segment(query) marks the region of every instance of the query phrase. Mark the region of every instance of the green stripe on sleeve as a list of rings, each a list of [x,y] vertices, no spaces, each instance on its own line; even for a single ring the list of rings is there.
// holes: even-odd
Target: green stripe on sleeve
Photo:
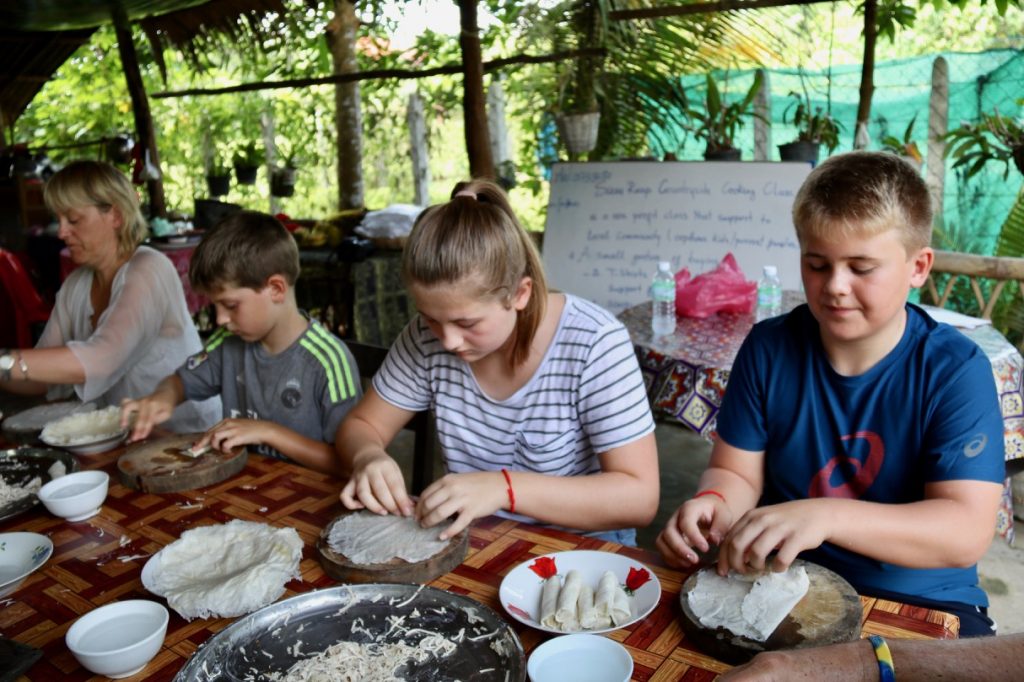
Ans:
[[[229,337],[233,334],[224,327],[219,327],[213,334],[208,341],[204,349],[205,351],[210,352],[216,349],[220,345]]]
[[[338,373],[339,383],[343,385],[347,397],[352,397],[356,395],[356,389],[353,374],[343,342],[335,337],[318,324],[313,324],[311,329],[316,337],[315,342],[326,350],[332,351],[331,356],[335,364],[335,369]],[[337,367],[339,359],[341,367]]]
[[[328,382],[329,394],[331,402],[334,403],[339,401],[338,394],[338,387],[336,371],[332,371],[331,364],[324,356],[321,351],[307,336],[300,340],[300,345],[304,348],[320,362],[325,369]]]

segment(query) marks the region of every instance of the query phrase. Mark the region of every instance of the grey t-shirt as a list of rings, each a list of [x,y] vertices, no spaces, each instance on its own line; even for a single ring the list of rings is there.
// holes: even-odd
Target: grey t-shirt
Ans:
[[[312,439],[333,443],[338,424],[362,395],[360,379],[354,358],[345,344],[316,321],[311,321],[308,329],[287,349],[272,356],[258,343],[247,343],[223,328],[218,329],[207,342],[203,351],[192,356],[176,371],[184,387],[186,398],[194,400],[221,394],[224,418],[262,419],[274,422]],[[283,455],[273,448],[261,444],[255,448],[257,453],[284,459]]]

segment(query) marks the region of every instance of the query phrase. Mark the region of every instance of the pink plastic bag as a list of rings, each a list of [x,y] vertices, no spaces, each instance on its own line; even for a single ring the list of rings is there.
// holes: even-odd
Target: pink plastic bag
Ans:
[[[692,278],[686,268],[676,273],[676,307],[678,315],[695,318],[705,318],[716,313],[749,313],[753,311],[756,300],[756,282],[746,280],[733,255],[729,252],[715,269]]]

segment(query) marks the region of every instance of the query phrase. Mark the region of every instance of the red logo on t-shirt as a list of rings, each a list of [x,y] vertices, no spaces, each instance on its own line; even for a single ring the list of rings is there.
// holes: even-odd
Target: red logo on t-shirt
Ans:
[[[853,458],[845,454],[834,456],[812,479],[809,487],[808,496],[858,499],[871,486],[880,470],[885,456],[884,445],[878,434],[868,431],[861,431],[851,435],[843,436],[841,440],[845,440],[865,438],[870,446],[868,452],[864,460]],[[832,481],[833,475],[840,466],[839,477],[846,479],[836,486]],[[852,472],[851,478],[848,472]]]

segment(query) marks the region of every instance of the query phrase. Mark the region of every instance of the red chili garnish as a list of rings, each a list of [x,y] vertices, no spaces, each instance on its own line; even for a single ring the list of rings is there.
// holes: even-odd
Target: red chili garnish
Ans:
[[[631,593],[638,589],[650,580],[650,575],[647,569],[631,567],[626,580],[626,590]]]
[[[539,557],[528,567],[544,580],[557,574],[557,570],[554,558],[550,557]]]

